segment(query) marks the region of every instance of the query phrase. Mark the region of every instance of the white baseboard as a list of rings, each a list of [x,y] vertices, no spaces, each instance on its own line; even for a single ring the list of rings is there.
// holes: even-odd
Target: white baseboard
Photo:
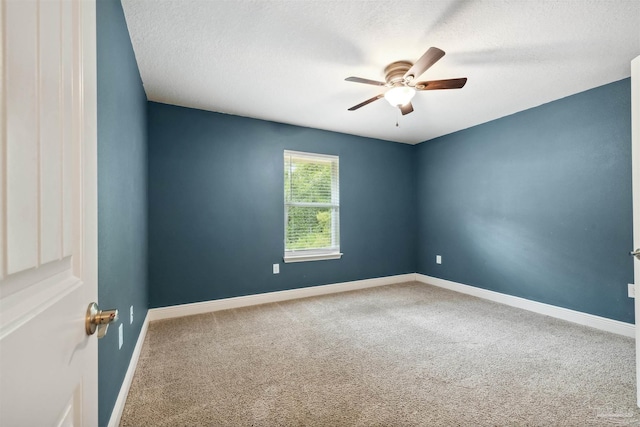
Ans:
[[[462,293],[522,309],[628,337],[635,338],[635,325],[526,299],[416,273],[400,275],[288,290],[173,306],[149,309],[143,324],[122,385],[107,427],[115,427],[119,425],[143,344],[147,333],[149,322],[159,320],[255,305],[349,291],[406,282],[416,281]]]
[[[406,274],[325,285],[316,286],[237,297],[194,303],[150,309],[148,315],[149,321],[159,320],[192,315],[261,304],[270,303],[302,298],[362,289],[399,283],[415,281],[415,273]]]
[[[115,404],[109,420],[108,427],[115,427],[119,426],[128,394],[134,375],[138,362],[144,341],[147,333],[149,322],[149,314],[147,314],[144,321],[135,346],[128,368]]]
[[[633,338],[635,338],[635,325],[581,312],[513,296],[442,279],[415,273],[416,281],[485,299],[541,314],[609,332]]]
[[[147,317],[148,322],[165,319],[200,314],[216,311],[322,295],[413,281],[417,281],[522,309],[625,336],[635,338],[635,325],[598,316],[530,300],[459,283],[416,273],[407,274],[310,287],[201,302],[149,309]]]

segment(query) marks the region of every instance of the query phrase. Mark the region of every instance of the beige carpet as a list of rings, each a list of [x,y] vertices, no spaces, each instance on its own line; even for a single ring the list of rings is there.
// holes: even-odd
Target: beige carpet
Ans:
[[[561,426],[640,425],[640,413],[635,404],[635,363],[634,340],[422,284],[409,283],[155,322],[150,326],[120,425],[126,426]]]

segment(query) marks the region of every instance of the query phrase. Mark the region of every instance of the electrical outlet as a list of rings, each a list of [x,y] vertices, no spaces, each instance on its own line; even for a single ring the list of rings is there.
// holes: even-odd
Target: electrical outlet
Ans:
[[[279,274],[279,264],[273,264],[273,274]]]
[[[130,324],[134,323],[133,322],[134,314],[134,309],[132,304],[130,307]]]
[[[635,298],[635,285],[633,284],[628,284],[628,297],[631,298]]]
[[[442,259],[441,255],[436,255],[436,263],[438,264],[442,264]]]
[[[119,330],[118,334],[119,338],[119,349],[121,349],[123,344],[123,325],[121,322],[118,328]]]

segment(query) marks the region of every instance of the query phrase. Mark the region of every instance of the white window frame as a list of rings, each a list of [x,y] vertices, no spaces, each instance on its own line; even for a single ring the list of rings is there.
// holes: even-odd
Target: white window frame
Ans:
[[[288,263],[336,259],[340,259],[343,254],[340,251],[340,229],[339,214],[340,208],[339,185],[339,156],[296,151],[288,150],[284,150],[284,154],[283,159],[289,156],[297,158],[302,158],[326,162],[329,161],[335,166],[335,173],[332,173],[331,203],[298,203],[287,201],[285,193],[284,202],[284,242],[285,248],[283,262]],[[332,247],[319,249],[289,250],[286,249],[287,236],[288,210],[288,206],[325,207],[332,208],[332,241]]]

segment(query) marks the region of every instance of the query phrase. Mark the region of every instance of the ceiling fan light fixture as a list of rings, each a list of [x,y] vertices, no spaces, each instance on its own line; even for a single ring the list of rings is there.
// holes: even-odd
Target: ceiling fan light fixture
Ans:
[[[384,95],[385,99],[394,107],[402,106],[408,104],[415,95],[415,89],[411,87],[407,86],[399,86],[389,89]]]

